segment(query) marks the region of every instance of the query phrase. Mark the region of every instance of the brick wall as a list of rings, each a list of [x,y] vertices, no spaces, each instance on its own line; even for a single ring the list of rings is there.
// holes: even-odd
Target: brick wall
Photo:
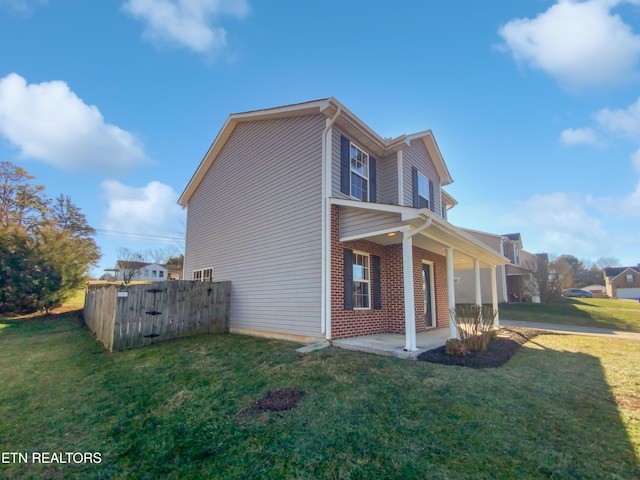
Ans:
[[[339,239],[339,207],[331,206],[331,337],[335,339],[380,333],[405,333],[403,272],[402,267],[402,244],[384,246],[365,240],[341,243]],[[382,310],[344,310],[343,285],[343,248],[356,250],[380,256],[381,267]],[[438,327],[449,326],[447,285],[446,276],[446,257],[415,247],[413,251],[414,290],[416,311],[416,330],[419,332],[427,329],[424,314],[422,283],[422,259],[432,261],[434,270],[436,322]]]

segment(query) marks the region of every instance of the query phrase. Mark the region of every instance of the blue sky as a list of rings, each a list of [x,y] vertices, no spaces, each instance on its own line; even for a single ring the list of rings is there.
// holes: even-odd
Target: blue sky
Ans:
[[[447,189],[459,202],[448,217],[455,225],[497,233],[521,232],[526,251],[570,254],[590,260],[613,255],[629,266],[640,261],[640,0],[543,1],[539,0],[366,2],[323,1],[191,0],[0,0],[0,158],[20,165],[47,187],[48,195],[69,194],[97,230],[103,258],[95,274],[114,265],[117,246],[139,250],[172,246],[184,232],[184,213],[176,201],[228,114],[334,96],[383,137],[432,129],[455,182]]]

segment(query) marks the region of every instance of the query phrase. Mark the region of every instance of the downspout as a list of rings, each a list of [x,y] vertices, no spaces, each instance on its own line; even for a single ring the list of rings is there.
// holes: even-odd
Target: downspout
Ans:
[[[322,133],[322,202],[322,223],[321,280],[321,332],[328,338],[330,335],[330,331],[327,327],[331,312],[330,296],[326,293],[330,291],[331,286],[330,257],[331,225],[329,200],[331,196],[331,148],[327,144],[329,139],[328,134],[337,119],[341,113],[341,107],[339,107],[332,118],[327,118],[326,126]]]
[[[431,225],[432,220],[429,216],[424,224],[417,228],[403,233],[402,249],[403,257],[403,276],[404,296],[405,318],[405,332],[406,342],[404,351],[413,351],[417,350],[416,339],[415,312],[414,284],[413,277],[413,264],[412,237],[420,233]]]

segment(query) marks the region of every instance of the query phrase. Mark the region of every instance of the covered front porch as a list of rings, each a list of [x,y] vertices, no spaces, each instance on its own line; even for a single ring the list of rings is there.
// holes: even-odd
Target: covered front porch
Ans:
[[[480,270],[485,267],[490,270],[492,279],[491,286],[493,305],[496,310],[498,306],[496,278],[496,265],[507,264],[509,260],[429,210],[386,204],[372,203],[332,198],[331,203],[339,219],[338,237],[334,248],[351,248],[367,252],[366,248],[380,248],[381,253],[390,252],[387,262],[398,266],[397,271],[389,267],[385,272],[383,255],[382,298],[398,306],[391,314],[398,316],[403,325],[398,329],[389,330],[379,329],[368,335],[357,334],[327,336],[335,342],[348,346],[360,345],[394,353],[401,351],[415,356],[422,347],[429,349],[442,345],[448,338],[457,338],[455,322],[449,314],[455,307],[455,288],[454,269],[470,269],[474,270],[476,303],[481,304]],[[344,331],[344,312],[333,312],[332,317],[337,325],[335,329],[339,334]],[[367,322],[369,311],[353,312],[348,320],[352,322]],[[334,309],[338,306],[339,302],[334,302]],[[414,292],[408,296],[403,292]]]

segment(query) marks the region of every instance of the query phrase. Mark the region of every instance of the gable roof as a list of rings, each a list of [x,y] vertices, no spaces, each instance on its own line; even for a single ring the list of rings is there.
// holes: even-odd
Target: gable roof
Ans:
[[[640,264],[639,266],[627,267],[608,267],[604,269],[604,273],[606,277],[611,278],[617,277],[629,270],[637,274],[640,274]]]
[[[427,130],[409,135],[403,135],[390,139],[384,139],[333,97],[266,109],[230,114],[200,163],[180,197],[178,203],[183,206],[187,206],[191,197],[239,123],[300,116],[324,114],[328,118],[332,118],[337,115],[336,124],[347,133],[355,136],[362,143],[363,147],[378,155],[390,152],[401,150],[412,141],[419,140],[423,142],[429,154],[440,177],[442,186],[451,184],[453,180],[445,163],[439,148],[431,130]]]

